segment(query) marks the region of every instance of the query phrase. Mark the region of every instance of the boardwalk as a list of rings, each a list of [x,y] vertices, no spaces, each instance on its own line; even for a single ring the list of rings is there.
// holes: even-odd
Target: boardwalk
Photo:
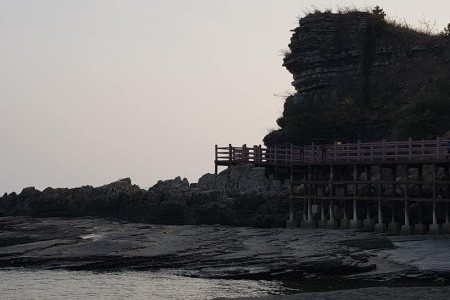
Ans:
[[[247,147],[246,145],[239,147],[234,147],[230,145],[226,147],[220,147],[216,146],[215,164],[219,166],[229,166],[246,163],[252,163],[256,165],[266,166],[285,165],[324,164],[372,163],[427,162],[440,162],[449,160],[450,139],[438,139],[434,140],[383,142],[337,144],[329,145],[317,145],[297,146],[291,145],[283,147],[264,148],[260,146]]]
[[[411,233],[437,233],[442,231],[450,233],[449,203],[450,199],[450,139],[437,138],[436,140],[405,141],[319,145],[293,146],[266,148],[260,146],[224,147],[216,146],[215,159],[216,173],[218,166],[231,166],[250,163],[259,166],[263,166],[278,179],[289,181],[291,188],[291,209],[288,226],[295,227],[299,224],[304,227],[359,228],[373,229],[380,231]],[[297,211],[302,211],[301,221],[296,220]],[[384,222],[387,210],[391,222]],[[403,222],[399,222],[399,213],[403,215]],[[365,220],[360,219],[360,215],[365,215]],[[296,209],[299,204],[304,208]],[[416,222],[415,227],[410,221]],[[363,208],[360,203],[365,203]]]

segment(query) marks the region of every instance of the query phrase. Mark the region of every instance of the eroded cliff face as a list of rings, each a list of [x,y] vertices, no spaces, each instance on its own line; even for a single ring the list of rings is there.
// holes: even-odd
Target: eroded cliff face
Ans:
[[[301,144],[316,140],[328,141],[338,139],[346,141],[387,139],[410,135],[401,127],[401,111],[408,105],[435,97],[448,99],[443,106],[448,106],[450,95],[449,74],[450,62],[449,39],[438,35],[429,35],[388,23],[381,16],[365,12],[354,12],[345,14],[319,13],[309,15],[300,20],[299,28],[294,29],[289,46],[290,52],[285,56],[283,65],[293,74],[293,85],[297,92],[286,99],[283,115],[276,121],[281,128],[264,137],[267,145],[277,145],[285,143]],[[436,128],[431,128],[419,136],[444,134],[450,128],[448,120]]]

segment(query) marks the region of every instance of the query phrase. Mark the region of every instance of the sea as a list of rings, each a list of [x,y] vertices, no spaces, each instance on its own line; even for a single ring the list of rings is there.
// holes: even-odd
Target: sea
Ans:
[[[32,299],[53,300],[60,299],[69,300],[106,299],[110,300],[121,299],[211,299],[221,297],[233,298],[242,297],[254,297],[281,294],[288,292],[280,281],[235,280],[192,278],[161,272],[137,271],[103,272],[51,270],[12,268],[13,269],[0,269],[0,300],[25,300]]]

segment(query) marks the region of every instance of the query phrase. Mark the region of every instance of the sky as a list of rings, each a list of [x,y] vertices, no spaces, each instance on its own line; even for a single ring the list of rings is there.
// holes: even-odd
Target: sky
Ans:
[[[292,29],[297,27],[299,16],[314,8],[353,6],[360,7],[380,5],[390,16],[422,27],[425,19],[439,31],[450,22],[450,0],[419,1],[415,0],[343,1],[281,0],[7,0],[0,0],[0,193],[19,192],[25,187],[33,186],[41,190],[49,186],[55,187],[98,186],[126,177],[143,188],[148,188],[159,180],[182,176],[195,183],[202,174],[214,172],[214,145],[258,145],[271,128],[276,128],[276,119],[282,114],[283,94],[293,91],[291,74],[282,67],[282,50],[288,47]]]

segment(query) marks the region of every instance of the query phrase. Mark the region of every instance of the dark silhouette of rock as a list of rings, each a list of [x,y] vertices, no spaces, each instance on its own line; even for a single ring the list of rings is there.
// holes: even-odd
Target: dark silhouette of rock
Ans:
[[[288,143],[301,144],[313,141],[344,141],[393,139],[398,138],[429,138],[445,134],[450,128],[447,116],[450,111],[450,70],[448,62],[450,57],[450,44],[448,39],[441,36],[424,33],[387,21],[375,11],[373,13],[356,11],[347,13],[318,12],[307,15],[299,21],[299,27],[295,28],[283,64],[293,76],[292,85],[296,88],[296,93],[286,98],[283,115],[276,121],[281,128],[267,135],[264,140],[266,145],[282,145]]]
[[[98,187],[86,186],[75,188],[46,188],[41,192],[32,187],[26,188],[18,195],[14,193],[4,195],[0,200],[0,216],[17,216],[22,215],[40,217],[72,217],[93,216],[156,224],[218,224],[238,226],[271,227],[283,227],[288,216],[288,192],[280,192],[279,185],[276,185],[277,189],[272,189],[271,181],[266,178],[262,169],[248,165],[225,171],[218,175],[204,175],[197,185],[191,186],[188,181],[179,177],[170,180],[160,181],[147,191],[132,183],[129,178],[122,179],[112,183]]]

